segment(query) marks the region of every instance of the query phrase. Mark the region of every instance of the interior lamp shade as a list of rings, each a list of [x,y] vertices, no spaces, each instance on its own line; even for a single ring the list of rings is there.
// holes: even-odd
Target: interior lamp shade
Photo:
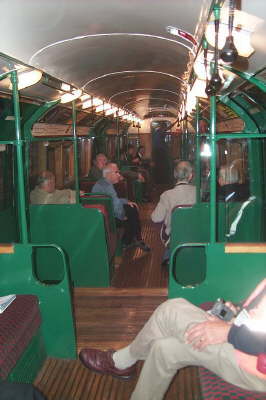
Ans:
[[[74,100],[78,98],[82,95],[82,90],[80,89],[75,89],[77,90],[73,90],[72,93],[67,93],[61,96],[61,103],[67,103]]]
[[[25,88],[33,85],[40,81],[40,80],[42,77],[42,72],[38,70],[26,70],[24,71],[18,72],[17,76],[18,78],[18,90],[21,90]],[[9,89],[12,90],[12,84],[10,81]]]

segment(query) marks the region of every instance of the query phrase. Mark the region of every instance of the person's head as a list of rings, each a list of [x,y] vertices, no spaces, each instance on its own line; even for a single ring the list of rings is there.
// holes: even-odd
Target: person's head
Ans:
[[[51,193],[55,191],[55,178],[54,174],[50,171],[49,170],[45,170],[40,173],[37,178],[37,184],[39,188],[49,193]]]
[[[111,183],[114,184],[118,183],[121,179],[120,171],[119,170],[117,164],[113,163],[108,163],[103,169],[103,177]]]
[[[130,144],[129,143],[127,150],[128,154],[133,155],[135,153],[135,149],[134,145]]]
[[[237,183],[239,182],[239,176],[238,169],[233,166],[227,166],[225,165],[220,167],[219,172],[218,181],[220,186]]]
[[[189,183],[192,179],[193,175],[193,169],[191,163],[188,161],[179,161],[176,166],[174,172],[174,176],[177,182],[185,182]]]
[[[104,153],[100,153],[96,155],[95,162],[95,166],[101,170],[106,166],[107,162],[107,158]]]

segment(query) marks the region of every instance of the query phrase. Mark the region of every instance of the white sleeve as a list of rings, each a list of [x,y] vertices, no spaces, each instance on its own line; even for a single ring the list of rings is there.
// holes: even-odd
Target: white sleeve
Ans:
[[[152,211],[151,217],[152,221],[156,223],[163,222],[167,214],[168,207],[167,202],[165,196],[161,195],[160,200],[153,212]]]

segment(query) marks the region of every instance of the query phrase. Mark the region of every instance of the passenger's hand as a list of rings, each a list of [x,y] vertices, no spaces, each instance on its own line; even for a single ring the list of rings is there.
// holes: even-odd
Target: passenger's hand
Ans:
[[[207,315],[207,320],[203,322],[194,325],[188,329],[185,333],[185,342],[191,344],[193,348],[200,351],[204,349],[206,346],[211,345],[227,342],[228,333],[230,329],[231,324],[220,319],[214,316]]]
[[[85,191],[84,190],[80,190],[79,194],[80,192],[80,196],[81,196],[85,194]]]
[[[240,307],[235,305],[231,302],[230,301],[226,301],[225,304],[234,314],[234,316],[236,316],[240,310]]]
[[[127,204],[131,207],[136,207],[139,211],[139,208],[137,204],[137,203],[130,201],[129,200]]]

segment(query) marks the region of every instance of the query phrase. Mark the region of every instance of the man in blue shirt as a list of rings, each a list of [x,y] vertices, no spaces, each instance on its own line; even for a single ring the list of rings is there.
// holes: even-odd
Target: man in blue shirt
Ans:
[[[125,248],[134,245],[137,247],[139,247],[145,251],[150,251],[150,249],[143,241],[141,235],[141,228],[137,203],[132,202],[125,198],[119,198],[115,189],[113,185],[119,182],[121,178],[120,172],[116,163],[108,163],[103,169],[103,178],[99,179],[93,187],[92,189],[92,193],[100,193],[105,194],[111,197],[112,199],[115,217],[117,219],[118,225],[123,225],[125,230],[124,235],[122,240]]]

